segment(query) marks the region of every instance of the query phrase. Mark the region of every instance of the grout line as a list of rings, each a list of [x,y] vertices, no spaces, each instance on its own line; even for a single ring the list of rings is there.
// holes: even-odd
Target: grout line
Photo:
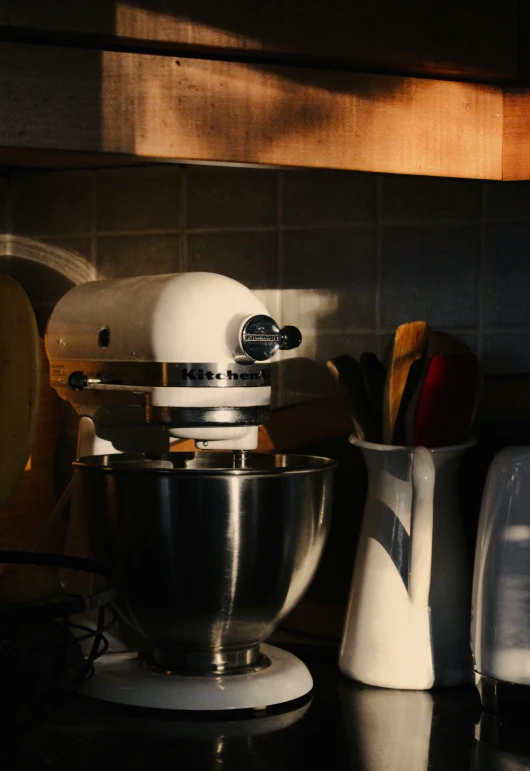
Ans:
[[[315,329],[315,327],[305,327],[301,324],[299,329],[307,334],[330,335],[339,335],[345,333],[350,334],[367,335],[384,334],[390,331],[395,333],[395,329],[389,330],[380,330],[378,331],[371,327],[353,327],[343,326],[323,329],[321,328]]]
[[[498,218],[485,216],[484,220],[486,224],[505,225],[519,225],[528,226],[528,219],[524,219],[523,217],[519,216],[513,219],[508,217],[504,218]],[[516,182],[510,184],[521,184]],[[492,184],[490,182],[484,184]]]
[[[273,233],[278,231],[278,224],[263,226],[238,226],[211,228],[186,228],[185,223],[182,227],[162,229],[124,230],[103,230],[96,232],[99,237],[120,237],[162,235],[177,235],[183,232],[192,235],[215,235],[249,233]],[[374,222],[370,223],[326,224],[281,225],[281,229],[285,232],[342,231],[362,231],[374,229]],[[403,223],[379,223],[379,227],[382,231],[389,225],[415,228],[421,226],[441,226],[457,224],[469,226],[470,221],[436,221],[422,220]],[[92,232],[58,232],[60,233],[31,234],[30,237],[41,240],[55,238],[90,237]],[[512,222],[504,221],[499,224],[528,224],[521,220]]]
[[[375,299],[375,330],[376,335],[380,333],[381,328],[382,308],[382,237],[383,231],[382,227],[383,213],[383,179],[382,175],[378,175],[376,181],[376,276]],[[381,359],[381,344],[378,338],[377,345],[377,354]]]
[[[357,327],[339,326],[341,327],[319,328],[317,331],[318,335],[338,335],[342,334],[359,335],[374,335],[380,337],[387,335],[391,335],[395,333],[396,327],[382,327],[378,329],[371,327]],[[478,335],[478,328],[460,328],[444,327],[436,324],[435,328],[437,331],[446,332],[455,335]],[[500,334],[507,332],[526,332],[530,333],[530,324],[528,327],[508,328],[498,328],[491,331]],[[300,326],[299,329],[307,334],[315,334],[315,328]]]
[[[439,331],[443,331],[454,334],[478,334],[478,327],[454,327],[435,324],[434,326],[435,330]],[[397,327],[383,327],[377,332],[382,334],[394,333]]]
[[[10,236],[13,232],[14,216],[14,210],[11,179],[11,173],[5,176],[7,186],[6,199],[6,213],[5,220],[6,234]]]
[[[485,330],[488,334],[506,334],[504,333],[530,334],[530,325],[526,326],[520,325],[519,326],[515,325],[516,326],[496,327],[486,327]]]
[[[421,219],[399,220],[385,220],[382,224],[383,227],[403,227],[436,226],[440,227],[466,225],[468,226],[479,221],[471,218],[437,218],[433,219],[429,218],[423,218]]]
[[[488,188],[486,182],[483,182],[481,188],[481,210],[479,236],[479,266],[477,290],[477,300],[478,304],[477,313],[477,326],[478,330],[477,347],[477,354],[479,361],[482,359],[483,351],[484,329],[484,305],[485,283],[485,255],[486,233],[487,195]]]
[[[97,235],[100,237],[137,237],[152,236],[171,236],[180,234],[183,230],[179,228],[170,228],[166,229],[153,229],[135,230],[113,231],[104,230],[98,231]]]
[[[188,191],[187,168],[185,167],[182,172],[181,187],[181,209],[179,221],[182,231],[180,239],[181,241],[181,270],[186,273],[189,269],[188,264],[188,240],[186,227],[188,214]]]
[[[97,237],[97,230],[95,227],[88,231],[70,233],[48,234],[42,235],[24,232],[16,234],[35,240],[44,242],[71,239],[91,239],[95,234]],[[91,201],[91,208],[93,205]]]
[[[91,187],[91,195],[90,199],[91,203],[91,226],[90,241],[91,239],[90,250],[91,262],[97,271],[98,263],[98,252],[97,245],[98,247],[97,234],[97,171],[93,171],[90,181]]]
[[[309,327],[299,326],[302,333],[309,334],[317,334],[320,336],[328,336],[344,334],[357,335],[375,335],[381,337],[395,333],[395,327],[383,327],[379,329],[375,329],[370,327],[349,327],[345,326],[321,329],[315,330],[315,327]],[[488,334],[498,335],[507,334],[530,334],[530,325],[525,326],[520,325],[518,326],[495,327],[487,328]],[[453,335],[476,335],[478,339],[479,332],[477,328],[461,328],[445,327],[441,325],[435,325],[436,330],[442,332],[446,332]]]
[[[314,223],[292,224],[285,224],[282,226],[284,230],[293,232],[302,231],[324,231],[333,230],[331,231],[368,230],[373,229],[375,223],[371,222],[362,223],[351,222],[347,223]]]
[[[278,241],[278,293],[284,286],[284,264],[285,254],[283,234],[284,229],[283,220],[283,172],[278,172],[277,193],[277,229],[279,238]]]
[[[170,235],[183,231],[192,235],[215,235],[247,233],[275,233],[278,229],[277,223],[270,225],[244,226],[204,227],[200,228],[196,227],[192,228],[182,227],[183,228],[116,231],[100,231],[99,236],[121,236],[144,235]],[[373,228],[373,224],[365,225],[329,225],[325,226],[309,224],[310,225],[290,226],[282,226],[282,229],[288,231],[343,231],[368,230]]]

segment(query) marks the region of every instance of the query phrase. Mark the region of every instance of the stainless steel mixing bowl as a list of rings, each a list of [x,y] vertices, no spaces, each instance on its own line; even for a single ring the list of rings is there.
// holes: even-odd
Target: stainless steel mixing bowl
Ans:
[[[202,672],[235,670],[259,665],[259,643],[268,637],[297,603],[313,577],[324,546],[330,519],[334,462],[326,458],[291,455],[250,454],[244,468],[235,468],[235,456],[225,451],[148,456],[109,455],[85,458],[75,463],[74,504],[84,520],[91,555],[113,569],[121,597],[118,608],[123,617],[153,645],[155,662],[170,669]]]

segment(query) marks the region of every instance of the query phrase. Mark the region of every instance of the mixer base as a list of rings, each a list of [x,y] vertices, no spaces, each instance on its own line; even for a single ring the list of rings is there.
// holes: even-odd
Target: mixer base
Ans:
[[[270,659],[271,665],[265,669],[253,673],[210,677],[161,673],[151,671],[143,666],[136,654],[111,654],[101,658],[96,664],[94,676],[82,686],[80,692],[85,696],[124,705],[171,710],[201,711],[261,708],[285,703],[309,694],[313,686],[312,676],[306,666],[294,655],[282,649],[263,643],[260,651]]]

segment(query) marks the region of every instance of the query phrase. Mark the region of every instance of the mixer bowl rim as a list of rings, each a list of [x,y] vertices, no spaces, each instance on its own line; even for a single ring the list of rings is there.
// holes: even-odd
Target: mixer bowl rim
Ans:
[[[74,467],[92,472],[98,471],[113,474],[151,474],[183,477],[206,476],[210,478],[233,476],[239,477],[244,476],[248,477],[263,476],[269,478],[290,476],[297,474],[310,474],[333,470],[339,465],[335,460],[322,456],[310,455],[274,453],[253,453],[249,460],[266,457],[282,458],[292,462],[292,466],[274,466],[259,468],[248,466],[244,468],[223,467],[171,468],[163,468],[129,465],[112,465],[107,459],[118,458],[124,461],[133,460],[155,460],[161,457],[172,460],[166,456],[175,456],[181,460],[192,459],[205,454],[205,450],[197,452],[183,452],[152,454],[146,457],[139,454],[119,453],[108,455],[87,456],[76,459],[73,463]],[[207,451],[210,456],[221,455],[226,458],[229,453],[216,451]],[[313,466],[301,464],[307,460],[317,463]]]

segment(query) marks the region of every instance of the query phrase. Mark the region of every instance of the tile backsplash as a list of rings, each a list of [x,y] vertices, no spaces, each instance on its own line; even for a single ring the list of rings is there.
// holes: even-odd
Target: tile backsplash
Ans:
[[[0,178],[0,235],[0,271],[10,273],[24,284],[35,306],[42,331],[54,303],[74,283],[93,279],[192,270],[216,271],[231,276],[255,290],[280,322],[299,325],[305,338],[301,349],[286,353],[276,367],[278,404],[286,404],[334,391],[334,384],[323,363],[328,357],[349,351],[356,355],[369,348],[382,354],[396,324],[420,317],[463,338],[481,356],[486,372],[530,371],[530,183],[484,183],[475,181],[328,171],[286,171],[169,165],[152,166],[72,172],[18,172]]]

